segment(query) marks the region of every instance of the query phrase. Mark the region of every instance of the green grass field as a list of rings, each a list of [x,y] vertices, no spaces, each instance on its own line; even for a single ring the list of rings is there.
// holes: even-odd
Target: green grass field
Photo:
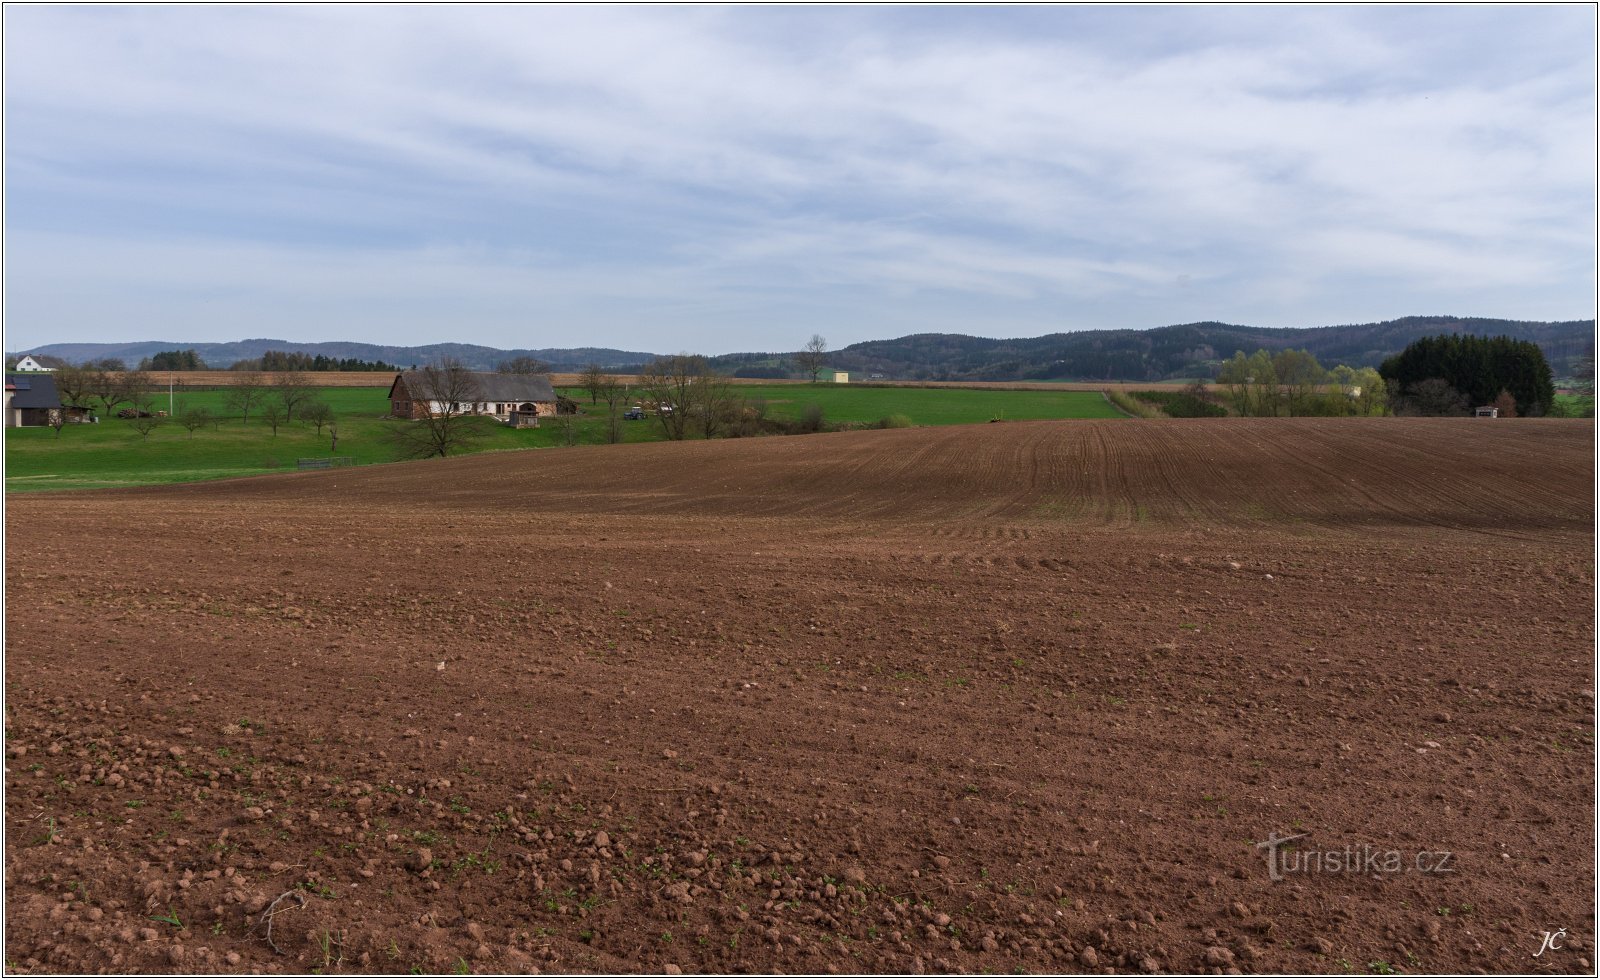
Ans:
[[[1593,395],[1578,395],[1558,394],[1555,401],[1564,409],[1568,417],[1593,417],[1595,408],[1595,400]]]
[[[295,469],[298,458],[350,456],[359,464],[395,461],[397,455],[386,437],[387,390],[379,388],[322,388],[315,397],[331,406],[340,421],[337,452],[330,451],[330,437],[298,421],[280,427],[276,436],[254,413],[247,424],[227,409],[225,391],[190,392],[179,396],[175,408],[204,407],[222,419],[191,434],[171,419],[144,438],[122,419],[63,427],[59,437],[49,428],[5,429],[5,483],[7,492],[100,488],[214,479]],[[1010,420],[1121,417],[1098,392],[988,391],[957,389],[874,388],[826,384],[813,386],[782,385],[739,386],[741,396],[765,399],[771,418],[798,418],[811,402],[822,406],[827,422],[871,423],[893,413],[908,416],[916,426],[984,422],[997,417]],[[497,424],[481,425],[476,452],[564,446],[563,435],[548,423],[542,428],[516,430]],[[579,444],[603,444],[606,421],[581,391],[567,390],[591,414],[577,418]],[[662,433],[654,419],[624,422],[624,442],[658,441]],[[155,406],[165,411],[168,401],[162,396]]]

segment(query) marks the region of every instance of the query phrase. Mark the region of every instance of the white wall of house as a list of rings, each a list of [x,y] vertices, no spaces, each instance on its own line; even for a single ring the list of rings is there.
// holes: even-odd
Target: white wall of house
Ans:
[[[508,416],[522,403],[504,402],[478,402],[474,403],[464,403],[454,410],[454,414],[480,414],[495,415],[503,417]],[[431,414],[438,415],[445,414],[449,409],[449,403],[441,401],[428,401],[428,410]],[[536,403],[535,407],[536,413],[541,416],[554,415],[557,411],[554,403]]]
[[[16,370],[28,372],[48,372],[54,370],[38,362],[30,356],[24,356],[17,364]]]

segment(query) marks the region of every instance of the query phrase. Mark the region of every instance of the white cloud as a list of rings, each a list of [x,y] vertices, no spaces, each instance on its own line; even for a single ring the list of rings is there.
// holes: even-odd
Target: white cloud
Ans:
[[[65,328],[144,337],[145,322],[65,321],[74,293],[137,288],[151,314],[217,339],[218,311],[271,332],[272,310],[291,307],[318,336],[355,338],[352,324],[413,324],[415,343],[437,338],[405,306],[454,311],[486,343],[520,343],[518,305],[560,308],[564,324],[616,332],[616,345],[705,348],[793,345],[788,333],[808,316],[848,317],[835,336],[874,337],[916,315],[956,330],[977,310],[986,334],[1221,318],[1307,325],[1351,319],[1353,293],[1372,317],[1446,311],[1535,318],[1592,315],[1595,179],[1592,8],[1465,10],[1039,8],[971,24],[972,11],[480,7],[18,8],[6,11],[8,347],[28,346]],[[151,269],[147,255],[188,256],[180,266]],[[324,319],[301,296],[342,312]]]

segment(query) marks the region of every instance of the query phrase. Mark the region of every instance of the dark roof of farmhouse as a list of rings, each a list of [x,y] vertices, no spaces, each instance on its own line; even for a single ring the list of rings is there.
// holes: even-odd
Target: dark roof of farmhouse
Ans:
[[[20,375],[6,374],[6,384],[15,390],[10,403],[12,408],[61,408],[61,403],[52,377],[48,375],[30,374]]]
[[[483,372],[466,372],[473,378],[476,388],[469,400],[496,402],[555,402],[557,397],[548,375],[519,375]],[[419,400],[431,400],[424,394],[426,387],[422,371],[405,371],[397,375],[396,382],[403,381],[412,398]],[[391,397],[395,386],[391,385]]]

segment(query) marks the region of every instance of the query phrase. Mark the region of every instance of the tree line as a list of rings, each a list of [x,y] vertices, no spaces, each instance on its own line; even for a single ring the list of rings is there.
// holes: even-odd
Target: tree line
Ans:
[[[1155,381],[1214,377],[1228,351],[1264,349],[1273,355],[1290,346],[1306,349],[1325,363],[1379,368],[1383,360],[1419,338],[1448,332],[1484,336],[1502,334],[1537,343],[1560,375],[1583,376],[1593,368],[1594,320],[1542,323],[1442,316],[1410,317],[1385,322],[1308,328],[1261,328],[1211,322],[1176,325],[1143,330],[1091,330],[1026,338],[993,338],[931,332],[852,344],[832,356],[838,369],[880,371],[901,379],[987,381],[1042,379]]]
[[[1321,416],[1382,415],[1388,410],[1387,388],[1378,371],[1369,367],[1354,368],[1342,364],[1326,370],[1309,351],[1289,349],[1272,354],[1261,348],[1248,357],[1240,350],[1221,365],[1217,375],[1217,383],[1225,388],[1227,400],[1241,416]]]
[[[1290,349],[1271,354],[1262,349],[1247,357],[1241,350],[1223,364],[1216,377],[1233,408],[1241,415],[1272,416],[1384,415],[1464,416],[1479,406],[1495,406],[1502,417],[1551,415],[1557,408],[1550,366],[1539,344],[1506,336],[1485,337],[1462,334],[1444,334],[1416,340],[1377,368],[1342,365],[1325,370],[1309,351]]]
[[[1399,393],[1396,403],[1396,414],[1443,415],[1465,415],[1477,406],[1494,405],[1502,416],[1548,416],[1556,404],[1551,369],[1539,345],[1507,336],[1484,337],[1452,334],[1420,338],[1381,364],[1380,372]]]
[[[187,407],[170,419],[158,408],[160,388],[146,371],[126,371],[119,362],[100,362],[92,366],[64,366],[53,372],[54,383],[63,405],[93,410],[98,407],[103,418],[114,418],[125,412],[134,428],[146,437],[170,421],[184,426],[192,434],[206,424],[218,425],[222,419],[203,406]],[[305,372],[289,371],[272,374],[240,371],[224,394],[225,404],[248,424],[252,412],[277,435],[279,427],[297,419],[316,426],[319,437],[326,426],[333,426],[335,449],[337,442],[337,418],[330,407],[316,399],[316,389]]]
[[[226,369],[235,372],[277,372],[294,371],[317,372],[363,372],[398,371],[398,366],[379,360],[370,361],[357,358],[336,358],[322,354],[312,355],[301,352],[288,352],[268,349],[260,357],[236,360]],[[184,372],[212,370],[194,348],[159,352],[139,360],[136,370],[143,371]],[[125,361],[113,358],[84,362],[84,367],[115,365],[114,370],[126,370]]]
[[[334,358],[323,354],[311,355],[301,352],[288,352],[268,349],[258,358],[237,360],[229,366],[229,371],[262,372],[307,371],[312,372],[391,372],[400,370],[397,366],[380,360],[369,361],[354,357],[344,358]],[[174,368],[174,370],[192,370],[205,369],[201,368]]]

